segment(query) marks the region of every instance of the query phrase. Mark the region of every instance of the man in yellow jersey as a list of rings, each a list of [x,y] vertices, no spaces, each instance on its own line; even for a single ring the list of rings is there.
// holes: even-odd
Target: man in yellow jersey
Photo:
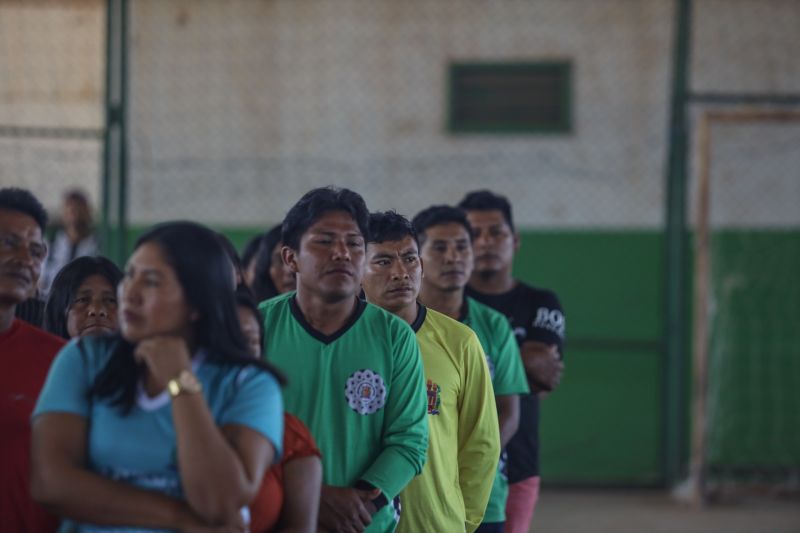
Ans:
[[[530,393],[517,343],[507,319],[500,313],[467,296],[464,291],[473,268],[472,229],[463,211],[447,205],[434,205],[418,213],[412,221],[420,246],[420,256],[425,265],[425,275],[420,288],[419,301],[430,309],[434,309],[468,326],[475,332],[484,350],[492,378],[503,450],[519,427],[519,395]],[[508,482],[505,455],[503,451],[486,511],[477,533],[503,533],[505,528]]]
[[[408,220],[394,212],[371,214],[365,276],[361,282],[368,300],[407,321],[416,333],[424,368],[428,399],[429,436],[428,459],[421,475],[411,481],[400,495],[401,510],[398,532],[441,532],[474,531],[482,520],[491,490],[500,451],[500,437],[491,378],[483,350],[474,332],[459,322],[419,304],[416,299],[421,286],[422,268],[416,236]]]

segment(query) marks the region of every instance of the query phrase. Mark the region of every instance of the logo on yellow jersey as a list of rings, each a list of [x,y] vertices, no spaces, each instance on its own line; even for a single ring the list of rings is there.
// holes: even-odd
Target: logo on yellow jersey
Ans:
[[[428,415],[436,415],[441,414],[439,410],[441,402],[441,387],[437,384],[428,379],[427,382]]]

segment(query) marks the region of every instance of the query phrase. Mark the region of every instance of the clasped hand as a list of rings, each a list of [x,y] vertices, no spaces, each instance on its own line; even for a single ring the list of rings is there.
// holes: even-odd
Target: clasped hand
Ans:
[[[346,487],[323,486],[321,495],[319,513],[319,522],[322,530],[333,533],[359,533],[365,530],[372,522],[372,516],[378,511],[372,501],[380,495],[380,489],[375,489],[371,491],[367,491]]]
[[[555,389],[560,382],[564,366],[557,346],[553,344],[548,344],[536,341],[525,341],[521,347],[521,352],[526,372],[534,384],[548,391]]]

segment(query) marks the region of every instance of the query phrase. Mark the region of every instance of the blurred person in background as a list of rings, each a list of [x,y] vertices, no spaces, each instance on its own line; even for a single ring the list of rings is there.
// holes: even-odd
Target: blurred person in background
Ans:
[[[249,520],[248,505],[256,494],[267,467],[281,454],[283,414],[279,379],[268,364],[252,357],[238,322],[231,264],[214,231],[188,221],[157,225],[140,237],[128,262],[119,289],[120,335],[110,336],[85,336],[67,345],[55,359],[33,414],[31,490],[37,500],[65,518],[64,530],[89,528],[95,531],[117,530],[121,525],[150,530],[210,531],[210,525],[225,531],[244,531]]]
[[[475,332],[483,348],[492,378],[499,422],[502,454],[497,468],[490,498],[479,532],[499,533],[504,531],[505,511],[508,488],[505,447],[517,431],[519,422],[519,394],[528,394],[529,390],[516,341],[507,320],[503,315],[467,296],[465,290],[473,268],[472,229],[463,211],[452,206],[438,205],[423,210],[414,217],[413,225],[421,245],[421,257],[426,268],[419,299],[423,304],[467,325]]]
[[[319,514],[319,529],[330,531],[363,531],[387,533],[396,530],[398,511],[395,498],[415,475],[421,472],[425,462],[428,442],[427,406],[423,368],[413,331],[402,319],[358,298],[364,267],[364,256],[369,227],[369,213],[362,197],[351,190],[326,187],[309,191],[288,211],[282,226],[282,259],[297,276],[297,290],[261,303],[259,309],[264,317],[264,351],[269,360],[287,374],[288,383],[284,390],[285,408],[308,426],[323,455],[323,484]]]
[[[29,482],[31,429],[30,418],[52,360],[65,341],[15,318],[15,308],[29,296],[36,286],[48,248],[43,238],[47,220],[46,210],[29,191],[15,188],[2,188],[0,192],[0,436],[0,530],[12,532],[45,532],[54,531],[58,523],[56,518],[47,514],[30,496]]]
[[[281,294],[296,290],[296,281],[295,276],[289,266],[284,263],[281,253],[283,245],[281,241],[281,225],[277,225],[264,234],[256,257],[252,289],[257,302],[261,302]]]
[[[251,238],[245,245],[241,252],[241,258],[243,278],[243,282],[252,292],[253,280],[255,276],[255,271],[256,261],[260,247],[264,237],[262,233]]]
[[[50,250],[39,285],[41,294],[46,297],[49,292],[53,280],[59,271],[68,263],[78,257],[95,255],[99,249],[97,240],[94,234],[93,222],[90,202],[86,194],[82,190],[74,189],[66,192],[63,198],[61,217],[62,228],[56,231],[50,246]]]
[[[69,263],[58,273],[53,281],[46,306],[43,329],[67,340],[78,336],[110,334],[118,330],[118,315],[117,286],[122,278],[122,272],[113,262],[102,256],[77,258]]]
[[[487,505],[500,453],[500,439],[491,378],[483,350],[474,332],[464,325],[436,311],[419,304],[417,300],[423,272],[416,236],[409,220],[394,212],[371,214],[365,274],[362,283],[367,300],[404,319],[415,331],[422,358],[427,385],[429,432],[428,458],[421,474],[412,480],[401,494],[402,509],[398,529],[400,533],[475,531],[481,522]]]
[[[539,392],[554,390],[560,382],[563,366],[562,358],[565,329],[564,313],[556,294],[551,291],[530,286],[512,276],[513,259],[519,248],[519,237],[514,227],[511,206],[506,198],[487,190],[469,192],[459,204],[466,213],[474,235],[475,266],[467,290],[468,295],[504,314],[508,319],[514,331],[532,393],[520,396],[520,425],[517,433],[508,444],[509,495],[506,507],[506,531],[510,533],[528,533],[539,493]]]
[[[254,533],[283,532],[288,533],[313,533],[317,531],[318,508],[322,479],[322,465],[319,451],[308,429],[294,415],[284,412],[283,454],[279,463],[271,467],[265,475],[258,493],[250,505],[251,513],[250,529]],[[255,303],[248,291],[237,290],[237,308],[242,331],[255,358],[262,358],[263,324]]]
[[[221,233],[215,232],[216,236],[219,242],[229,259],[232,267],[233,275],[232,282],[234,290],[243,285],[244,279],[241,260],[233,244],[228,237]]]

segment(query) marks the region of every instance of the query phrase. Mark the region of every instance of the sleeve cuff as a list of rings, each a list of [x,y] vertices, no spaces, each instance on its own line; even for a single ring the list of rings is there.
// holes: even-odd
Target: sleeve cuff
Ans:
[[[379,511],[388,504],[388,499],[382,490],[379,496],[372,500],[373,505],[375,505],[377,511]],[[355,488],[359,490],[370,491],[375,490],[377,487],[368,482],[364,480],[358,480],[355,485]]]

